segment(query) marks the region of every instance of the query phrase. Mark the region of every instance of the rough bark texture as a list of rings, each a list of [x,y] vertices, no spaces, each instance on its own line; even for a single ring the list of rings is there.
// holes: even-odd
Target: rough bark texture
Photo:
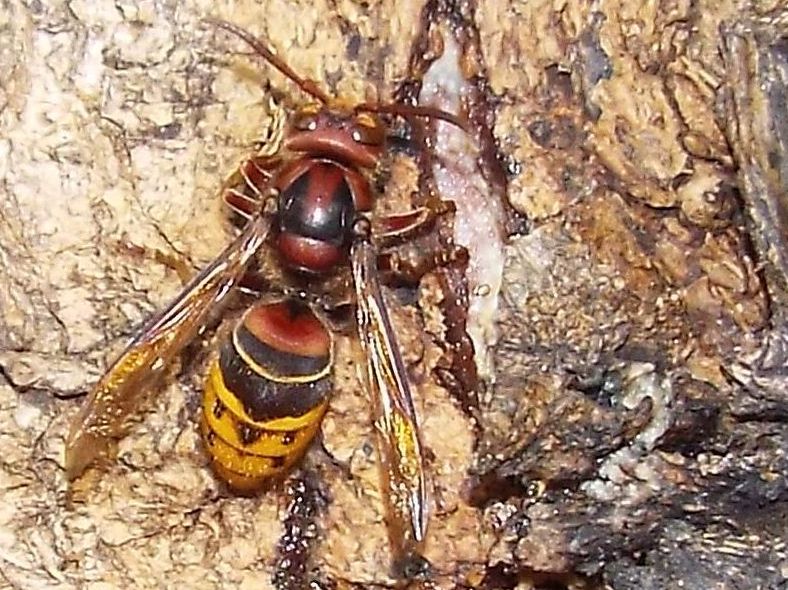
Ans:
[[[0,484],[0,588],[375,588],[392,586],[373,435],[358,369],[363,360],[353,338],[339,337],[335,395],[323,426],[323,439],[290,480],[257,497],[235,497],[213,479],[196,428],[202,373],[216,337],[194,345],[119,448],[117,460],[93,470],[69,489],[63,475],[63,439],[81,399],[139,323],[177,292],[184,279],[221,250],[233,230],[215,194],[223,179],[272,123],[276,109],[291,109],[304,99],[282,76],[239,53],[241,43],[199,23],[206,16],[223,17],[269,40],[294,69],[355,100],[407,98],[461,107],[472,123],[469,135],[454,140],[445,126],[415,126],[409,142],[391,161],[382,209],[433,193],[458,201],[458,221],[491,210],[490,244],[503,254],[499,289],[472,243],[471,262],[430,275],[415,289],[392,292],[391,307],[417,393],[434,499],[426,556],[432,564],[431,578],[412,587],[461,588],[785,588],[788,571],[784,532],[788,529],[788,327],[786,323],[788,16],[778,0],[457,2],[222,2],[19,2],[0,2]],[[480,382],[469,351],[475,342]],[[455,63],[430,67],[442,55]]]

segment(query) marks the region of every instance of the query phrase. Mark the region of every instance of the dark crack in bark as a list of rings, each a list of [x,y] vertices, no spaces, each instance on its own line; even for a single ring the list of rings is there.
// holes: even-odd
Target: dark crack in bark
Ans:
[[[276,590],[299,590],[303,588],[312,588],[316,589],[321,587],[320,574],[312,570],[310,555],[314,545],[318,543],[320,535],[319,524],[320,513],[324,511],[327,500],[322,494],[315,473],[306,471],[290,480],[286,487],[288,503],[283,523],[283,533],[277,545],[277,555],[273,583]]]

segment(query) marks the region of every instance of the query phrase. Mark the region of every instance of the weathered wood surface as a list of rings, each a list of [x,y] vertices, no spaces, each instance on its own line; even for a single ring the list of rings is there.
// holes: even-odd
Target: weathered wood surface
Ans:
[[[428,72],[422,100],[452,102],[443,85],[453,75],[474,130],[466,139],[431,138],[432,160],[416,138],[391,164],[384,208],[404,203],[412,192],[438,187],[446,198],[479,198],[464,207],[477,213],[500,201],[503,263],[499,310],[487,313],[496,291],[469,267],[472,324],[483,382],[473,394],[462,394],[464,356],[452,352],[446,297],[462,277],[436,275],[390,301],[417,390],[435,497],[427,556],[435,569],[429,588],[609,587],[614,588],[778,588],[785,583],[787,441],[785,267],[786,18],[779,1],[669,2],[352,2],[11,2],[0,4],[0,378],[0,588],[236,588],[377,587],[391,585],[372,431],[358,374],[359,349],[352,339],[340,339],[336,394],[324,425],[324,446],[347,469],[333,465],[317,447],[290,482],[252,499],[223,491],[208,471],[195,426],[202,372],[212,339],[194,347],[120,447],[118,461],[91,472],[68,494],[62,470],[63,436],[84,394],[141,320],[179,291],[178,260],[191,272],[217,254],[232,232],[215,194],[219,184],[271,123],[274,108],[291,108],[303,99],[283,77],[241,55],[241,44],[199,23],[207,15],[223,17],[269,39],[293,66],[334,92],[358,99],[415,96],[432,59],[457,51],[461,65]]]

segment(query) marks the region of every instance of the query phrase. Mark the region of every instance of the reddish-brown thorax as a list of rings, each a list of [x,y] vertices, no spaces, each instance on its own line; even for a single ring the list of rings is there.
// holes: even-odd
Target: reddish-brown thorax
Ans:
[[[275,245],[284,263],[290,268],[307,273],[320,274],[330,271],[347,258],[347,253],[352,237],[353,226],[357,213],[372,209],[372,197],[369,182],[361,170],[376,166],[384,147],[385,131],[382,122],[372,114],[364,112],[359,113],[341,106],[308,105],[297,112],[289,124],[284,144],[289,150],[303,154],[294,158],[278,170],[272,182],[279,191],[279,207],[274,226],[277,231]]]

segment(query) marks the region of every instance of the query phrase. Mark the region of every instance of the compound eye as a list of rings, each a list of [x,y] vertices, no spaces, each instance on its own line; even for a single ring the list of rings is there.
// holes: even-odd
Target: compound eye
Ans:
[[[300,131],[315,131],[318,126],[318,119],[317,114],[307,111],[303,111],[296,114],[293,120],[293,127]]]
[[[383,126],[378,118],[368,113],[361,113],[356,116],[355,123],[352,130],[352,137],[355,142],[366,145],[377,146],[382,145],[385,139],[385,134]]]

